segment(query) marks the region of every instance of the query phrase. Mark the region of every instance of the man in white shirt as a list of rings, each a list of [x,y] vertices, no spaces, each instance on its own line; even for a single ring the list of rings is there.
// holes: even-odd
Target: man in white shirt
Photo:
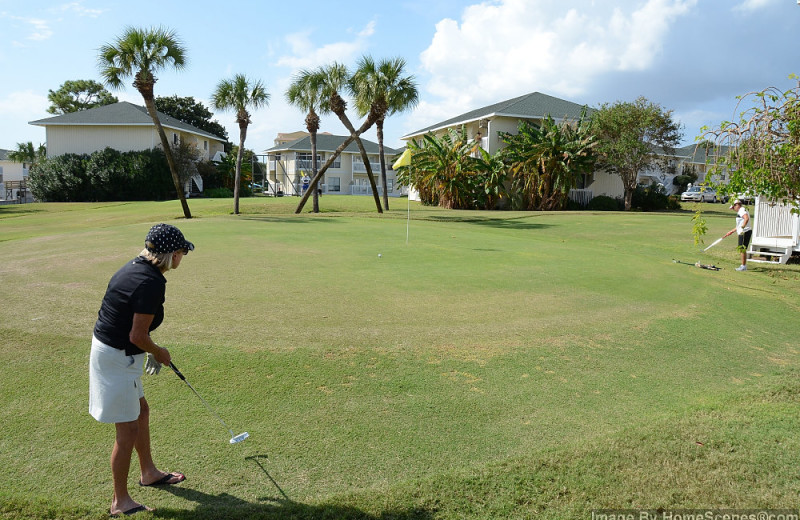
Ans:
[[[740,271],[746,271],[747,251],[752,235],[752,230],[750,226],[750,216],[747,210],[739,199],[736,199],[729,208],[736,211],[736,227],[727,233],[725,237],[729,236],[735,232],[738,234],[738,249],[741,254],[741,265],[735,270]]]

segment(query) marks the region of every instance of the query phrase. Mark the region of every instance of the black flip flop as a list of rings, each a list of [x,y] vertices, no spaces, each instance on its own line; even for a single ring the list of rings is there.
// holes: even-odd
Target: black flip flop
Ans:
[[[158,486],[173,485],[184,481],[186,478],[182,473],[172,472],[168,473],[159,480],[149,484],[144,484],[140,479],[139,485],[143,487]],[[177,482],[169,482],[174,478],[178,478]]]
[[[140,505],[135,507],[117,514],[113,514],[109,512],[109,518],[119,518],[120,515],[129,516],[133,515],[139,512],[146,511],[148,510],[146,506]]]

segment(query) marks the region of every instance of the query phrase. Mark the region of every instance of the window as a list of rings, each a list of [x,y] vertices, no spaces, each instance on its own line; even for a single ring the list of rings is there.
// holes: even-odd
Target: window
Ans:
[[[173,133],[173,145],[178,145],[179,143],[179,139],[178,135],[179,134]]]
[[[387,193],[393,193],[393,189],[394,179],[387,179]]]
[[[306,169],[310,170],[312,167],[312,153],[297,153],[296,158],[296,169]],[[317,168],[321,167],[320,166],[320,157],[318,153],[317,158]]]
[[[340,169],[341,167],[341,155],[337,157],[331,165],[330,168]]]
[[[340,183],[340,177],[327,177],[327,186],[328,192],[341,192]]]
[[[208,141],[206,140],[204,140],[204,151],[208,151]]]

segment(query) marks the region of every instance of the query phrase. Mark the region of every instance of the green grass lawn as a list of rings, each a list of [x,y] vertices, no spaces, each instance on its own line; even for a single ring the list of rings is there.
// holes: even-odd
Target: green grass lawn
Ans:
[[[168,489],[139,488],[135,462],[130,477],[133,498],[159,510],[139,518],[213,519],[272,518],[454,519],[465,518],[590,518],[593,508],[795,508],[800,487],[800,420],[797,413],[800,322],[799,265],[757,267],[740,274],[733,237],[705,253],[692,241],[692,213],[500,212],[447,211],[411,204],[409,221],[405,199],[391,200],[392,210],[378,216],[372,198],[325,196],[321,214],[292,214],[298,199],[242,199],[242,215],[231,215],[232,200],[190,200],[194,220],[181,220],[179,203],[34,204],[0,207],[0,338],[0,425],[0,518],[105,518],[111,495],[110,454],[114,429],[88,416],[88,355],[92,328],[109,276],[140,251],[150,225],[163,221],[177,225],[197,247],[168,278],[165,322],[154,334],[187,378],[236,433],[247,430],[251,439],[232,447],[227,431],[170,370],[143,380],[152,411],[154,455],[163,469],[185,472],[188,481]],[[733,214],[726,206],[704,204],[711,240],[733,227]],[[721,265],[719,273],[674,263],[672,259]]]

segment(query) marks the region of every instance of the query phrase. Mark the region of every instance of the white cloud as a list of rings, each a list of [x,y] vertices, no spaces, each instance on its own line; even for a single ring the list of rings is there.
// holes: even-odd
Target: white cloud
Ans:
[[[15,132],[11,138],[15,142],[6,142],[0,143],[0,148],[14,149],[16,143],[30,141],[37,144],[45,142],[45,133],[43,128],[29,125],[29,121],[40,119],[49,115],[46,110],[49,105],[48,98],[29,90],[8,93],[4,98],[0,98],[0,114],[3,114],[3,126],[9,128],[14,128]]]
[[[49,21],[41,19],[24,19],[27,23],[33,26],[33,32],[28,35],[28,39],[36,41],[48,40],[53,34],[53,32],[50,28]]]
[[[616,2],[617,7],[611,10],[607,4],[597,5],[591,0],[557,3],[540,0],[500,0],[476,4],[465,9],[460,21],[445,19],[439,22],[430,45],[420,56],[422,68],[430,77],[425,89],[432,95],[443,99],[437,106],[450,116],[490,103],[532,91],[539,91],[579,101],[600,76],[611,72],[648,70],[653,64],[676,21],[696,7],[697,0],[628,0]],[[431,105],[424,103],[416,110],[414,119],[430,118]]]
[[[102,9],[96,9],[88,8],[83,6],[82,2],[70,2],[72,3],[67,3],[60,6],[59,10],[63,12],[72,12],[80,16],[85,16],[95,18],[101,14],[106,11]]]
[[[375,31],[375,22],[371,21],[361,30],[356,33],[352,41],[345,41],[330,43],[318,47],[312,39],[311,31],[298,32],[287,35],[284,39],[290,48],[290,55],[279,56],[275,65],[288,67],[293,70],[313,68],[321,65],[325,65],[335,61],[346,64],[354,62],[358,55],[363,53]]]
[[[777,4],[777,0],[745,0],[734,7],[734,11],[741,11],[746,13],[756,11],[776,2]]]

